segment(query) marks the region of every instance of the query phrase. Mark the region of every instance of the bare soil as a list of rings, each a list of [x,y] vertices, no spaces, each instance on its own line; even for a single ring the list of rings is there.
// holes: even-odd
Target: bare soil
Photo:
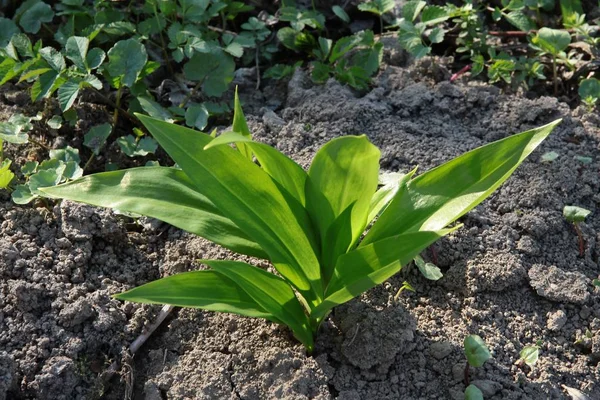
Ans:
[[[486,399],[568,399],[562,385],[582,390],[592,399],[600,399],[600,291],[591,284],[600,273],[598,259],[600,242],[599,115],[580,108],[573,110],[554,98],[502,94],[498,88],[462,79],[450,84],[447,60],[431,58],[411,63],[399,49],[386,49],[385,65],[368,93],[358,94],[332,80],[319,87],[300,71],[286,84],[269,85],[260,92],[252,91],[253,82],[240,82],[248,118],[256,139],[274,145],[306,167],[319,147],[338,135],[366,134],[382,151],[381,169],[392,171],[426,170],[478,146],[562,118],[562,124],[492,197],[462,219],[465,227],[436,244],[424,257],[437,260],[445,275],[437,282],[428,281],[410,266],[384,284],[336,310],[324,324],[313,355],[308,356],[286,328],[261,320],[189,309],[176,310],[132,359],[126,355],[127,346],[152,322],[160,308],[112,300],[111,295],[169,274],[200,268],[195,259],[236,257],[225,250],[167,225],[144,219],[135,222],[105,210],[67,202],[46,208],[37,205],[16,207],[5,192],[0,192],[0,399],[121,399],[129,392],[134,399],[462,399],[465,387],[462,342],[467,334],[478,334],[485,340],[494,357],[482,367],[471,370],[470,379],[483,391]],[[580,258],[577,234],[561,213],[565,205],[579,205],[593,212],[580,226],[585,240],[585,252]],[[520,349],[541,339],[540,359],[533,369],[518,363]],[[22,108],[5,93],[0,104],[1,121]],[[416,293],[404,291],[396,304],[393,298],[405,279],[415,287]],[[81,138],[72,132],[56,145],[81,143]],[[541,155],[554,150],[560,156],[552,162],[541,162]],[[107,371],[115,360],[121,367],[118,375],[108,376]],[[589,165],[577,160],[576,156],[592,157]]]

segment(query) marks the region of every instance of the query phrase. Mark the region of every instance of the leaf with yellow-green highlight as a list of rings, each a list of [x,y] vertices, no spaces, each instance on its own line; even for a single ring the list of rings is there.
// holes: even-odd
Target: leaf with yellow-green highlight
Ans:
[[[90,175],[59,186],[49,187],[40,190],[48,195],[108,208],[116,209],[156,218],[179,228],[198,235],[239,253],[262,258],[268,257],[264,250],[229,219],[207,198],[199,192],[196,186],[184,172],[175,168],[159,167],[142,167]]]
[[[318,227],[322,240],[322,254],[321,258],[326,277],[330,276],[338,256],[346,252],[360,237],[366,226],[372,198],[377,189],[378,181],[380,150],[370,142],[366,136],[361,136],[347,136],[331,140],[316,153],[308,172],[309,180],[306,186],[306,207],[313,220],[313,224]],[[337,234],[347,238],[344,243],[339,241],[333,248],[325,239]],[[346,215],[348,222],[334,222],[351,206],[351,210]],[[338,228],[338,232],[331,232],[330,227],[335,224]],[[343,229],[350,229],[349,235]]]
[[[311,311],[311,318],[322,319],[334,307],[348,301],[366,291],[382,283],[400,271],[403,265],[408,263],[423,250],[440,238],[460,227],[458,226],[453,228],[436,231],[427,231],[415,232],[394,236],[351,251],[339,257],[335,267],[333,276],[327,288],[324,301]]]
[[[137,116],[157,141],[190,178],[196,186],[221,212],[257,243],[267,254],[279,273],[299,291],[309,304],[314,305],[322,298],[323,288],[321,280],[319,263],[309,239],[276,183],[265,171],[230,146],[218,146],[204,150],[205,146],[213,140],[211,136],[190,129],[147,117],[142,115]]]
[[[181,273],[154,281],[113,296],[118,299],[141,303],[164,304],[182,307],[198,308],[211,311],[233,313],[246,316],[265,318],[277,322],[281,322],[263,308],[234,281],[218,272],[210,270]]]
[[[523,160],[533,152],[562,120],[557,120],[547,125],[508,137],[470,151],[411,180],[397,192],[394,198],[373,226],[359,246],[364,246],[394,235],[422,230],[431,231],[442,229],[475,207],[506,181]]]

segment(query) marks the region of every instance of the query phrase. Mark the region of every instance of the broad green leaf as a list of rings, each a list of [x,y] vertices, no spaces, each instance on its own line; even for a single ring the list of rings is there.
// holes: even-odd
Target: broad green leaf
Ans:
[[[209,96],[216,97],[221,96],[228,88],[230,83],[233,79],[235,64],[232,57],[220,50],[214,50],[208,53],[195,53],[184,66],[184,73],[187,79],[198,82],[202,82],[202,88],[204,93]]]
[[[526,14],[521,11],[512,11],[504,15],[506,19],[510,24],[523,31],[528,32],[537,28],[535,23]]]
[[[329,58],[329,62],[333,64],[339,59],[356,47],[362,45],[367,45],[372,44],[374,40],[374,36],[372,31],[363,31],[358,33],[351,36],[344,37],[338,40],[333,47],[330,54]]]
[[[72,61],[75,66],[81,71],[87,72],[89,70],[86,59],[88,51],[89,45],[89,40],[87,37],[73,36],[68,38],[65,47],[65,54],[68,59]]]
[[[20,73],[20,69],[18,65],[18,62],[11,58],[5,58],[0,64],[0,85],[2,85],[14,78]]]
[[[29,189],[29,185],[22,184],[16,186],[15,190],[11,193],[11,197],[14,203],[22,205],[23,204],[27,204],[36,198],[37,196],[33,195]]]
[[[531,368],[533,369],[538,360],[539,356],[539,346],[526,346],[520,351],[519,355],[521,360]]]
[[[60,72],[66,68],[66,64],[63,56],[60,52],[55,49],[51,47],[45,47],[40,49],[39,53],[42,58],[48,63],[53,70]]]
[[[418,168],[415,168],[407,174],[393,173],[386,175],[380,175],[379,179],[379,183],[384,185],[376,191],[371,200],[367,222],[370,223],[380,214],[394,197],[400,188],[408,182],[416,172]]]
[[[208,144],[205,149],[221,145],[233,143],[244,143],[249,147],[256,157],[261,167],[266,172],[304,207],[305,205],[305,188],[307,177],[306,172],[295,162],[276,149],[268,145],[254,141],[250,138],[237,132],[224,132]]]
[[[150,116],[154,118],[163,120],[169,122],[174,122],[173,116],[170,112],[157,102],[147,97],[137,97],[138,102],[144,111]]]
[[[155,152],[158,146],[155,140],[149,137],[145,137],[138,140],[132,135],[129,135],[118,138],[116,141],[120,148],[123,153],[130,157],[143,156],[150,154]]]
[[[56,159],[65,162],[74,161],[77,163],[81,162],[79,155],[79,150],[68,146],[66,148],[60,149],[52,149],[48,152],[51,159]]]
[[[563,214],[566,220],[570,222],[583,222],[588,215],[591,214],[591,211],[584,208],[579,207],[575,206],[565,206],[563,210]]]
[[[200,236],[239,253],[266,258],[264,251],[230,220],[225,217],[205,196],[199,193],[192,181],[180,170],[174,168],[158,167],[144,167],[89,175],[73,182],[42,190],[47,194],[58,197],[147,216],[161,220],[179,228]]]
[[[61,109],[64,112],[71,108],[79,93],[80,83],[76,81],[72,80],[68,80],[58,88],[58,98]]]
[[[201,260],[201,262],[209,266],[219,273],[234,281],[265,310],[286,325],[291,328],[297,338],[311,351],[313,347],[313,339],[309,321],[303,308],[289,284],[277,276],[261,269],[242,262],[222,260]]]
[[[57,83],[65,81],[60,77],[60,72],[52,70],[40,75],[39,80],[36,80],[32,86],[31,91],[31,95],[32,101],[37,101],[43,98],[47,97],[56,89]]]
[[[21,171],[23,175],[27,177],[28,176],[36,172],[39,165],[40,164],[36,161],[28,161],[21,167]]]
[[[12,173],[10,169],[11,161],[9,160],[4,160],[0,165],[0,189],[6,189],[13,179],[14,177],[14,173]]]
[[[347,136],[332,140],[322,147],[315,156],[308,172],[309,180],[306,187],[306,207],[315,225],[319,230],[322,240],[321,248],[322,254],[322,263],[325,270],[325,280],[329,277],[339,255],[346,252],[352,244],[356,242],[365,229],[371,200],[377,188],[378,180],[380,151],[367,140],[366,136]],[[346,214],[350,221],[337,223],[339,228],[344,227],[350,229],[349,235],[344,231],[333,232],[329,231],[335,220],[352,205],[351,213]],[[339,243],[335,249],[327,243],[326,238],[339,235],[348,239],[345,244]]]
[[[443,277],[441,270],[433,263],[425,262],[421,256],[419,255],[414,257],[414,262],[417,267],[421,273],[425,278],[429,280],[436,281]]]
[[[402,8],[402,15],[407,21],[414,22],[418,16],[427,4],[427,1],[412,0],[407,2]]]
[[[69,161],[64,163],[65,167],[65,168],[62,174],[62,178],[64,178],[67,180],[73,180],[79,178],[83,175],[83,170],[76,161]]]
[[[263,248],[281,275],[297,288],[309,304],[314,304],[320,300],[323,291],[320,279],[319,264],[311,245],[305,235],[302,227],[296,222],[296,218],[276,184],[266,172],[229,146],[218,146],[204,151],[204,147],[214,138],[200,132],[138,115],[140,120],[159,142],[161,146],[183,170],[189,172],[189,176],[206,197],[210,199],[221,211]]]
[[[464,343],[464,352],[468,362],[470,366],[475,367],[481,367],[487,360],[491,358],[491,355],[485,343],[480,336],[476,335],[470,335],[465,338]]]
[[[235,282],[225,276],[214,271],[196,271],[182,273],[157,280],[116,295],[114,297],[121,300],[157,304],[168,304],[176,306],[198,308],[212,311],[232,313],[252,317],[259,317],[277,321],[271,314],[267,312]]]
[[[600,80],[593,78],[588,78],[590,79],[585,79],[580,82],[578,92],[579,96],[583,99],[590,97],[596,101],[600,98]]]
[[[0,48],[6,47],[9,43],[14,35],[20,33],[20,31],[16,24],[11,20],[7,18],[0,17]]]
[[[120,77],[120,84],[124,85],[128,87],[132,87],[143,69],[147,61],[147,53],[144,45],[134,38],[130,39],[118,41],[108,52],[108,56],[109,60],[106,69],[113,78]]]
[[[85,62],[90,71],[98,68],[104,61],[106,57],[105,53],[102,49],[98,48],[91,48],[85,58]]]
[[[42,23],[46,23],[51,22],[54,16],[54,13],[49,5],[41,1],[38,1],[33,4],[19,16],[19,24],[25,32],[36,34],[40,30]]]
[[[334,5],[333,7],[332,5],[332,10],[336,16],[346,23],[350,23],[350,19],[349,15],[345,12],[343,8],[338,5]]]
[[[361,3],[358,5],[358,9],[362,11],[369,12],[373,13],[380,16],[381,15],[392,10],[395,5],[395,0],[372,0],[367,2]]]
[[[531,154],[561,121],[557,120],[547,125],[505,138],[473,150],[462,155],[413,179],[400,189],[393,200],[375,223],[359,246],[363,246],[400,233],[422,230],[439,230],[451,223],[472,209],[487,197],[504,182],[529,154]]]
[[[458,228],[451,229],[441,230],[437,232],[423,231],[394,236],[369,245],[361,247],[339,257],[334,270],[334,274],[327,288],[325,300],[311,311],[311,319],[321,319],[334,307],[344,303],[385,281],[394,275],[424,249],[443,236]]]
[[[203,104],[190,104],[186,110],[185,115],[186,125],[199,130],[203,130],[207,125],[209,116],[208,112]]]
[[[571,36],[567,31],[547,28],[543,26],[538,32],[536,36],[532,40],[533,44],[539,46],[542,50],[554,55],[558,55],[559,53],[567,48],[571,41]]]
[[[106,124],[97,125],[93,127],[85,134],[84,139],[84,145],[92,150],[92,151],[96,156],[99,155],[100,150],[105,144],[107,139],[110,135],[112,131],[112,126],[108,123],[104,123]]]
[[[480,389],[476,386],[472,384],[471,384],[466,388],[465,393],[465,400],[484,400],[484,398],[483,394]]]
[[[57,185],[60,181],[62,174],[64,171],[64,165],[62,168],[58,168],[55,170],[43,170],[36,173],[31,176],[29,180],[29,189],[33,195],[41,196],[45,195],[38,189],[41,188]]]
[[[237,87],[236,88],[234,98],[234,115],[232,127],[232,130],[248,138],[252,138],[252,135],[247,125],[246,119],[241,106],[239,99]],[[252,160],[252,153],[245,143],[239,141],[237,148],[244,156],[250,160]]]
[[[56,129],[57,130],[61,128],[63,123],[63,120],[61,116],[59,115],[54,115],[46,122],[48,126],[52,129]]]
[[[429,26],[432,25],[436,25],[441,23],[447,20],[451,16],[449,12],[444,7],[433,5],[427,6],[423,9],[421,16],[421,22]]]

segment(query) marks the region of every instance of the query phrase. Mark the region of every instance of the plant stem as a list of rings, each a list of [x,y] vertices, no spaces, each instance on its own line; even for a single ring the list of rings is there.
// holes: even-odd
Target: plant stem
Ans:
[[[469,364],[467,361],[464,372],[464,377],[465,385],[468,386],[469,386]]]
[[[185,107],[186,105],[194,94],[196,93],[203,83],[205,79],[203,79],[197,83],[192,90],[189,91],[184,99],[179,105],[178,107],[181,108]]]
[[[92,153],[92,154],[82,169],[84,171],[89,167],[95,158],[95,153]]]
[[[577,234],[579,243],[579,253],[580,257],[584,257],[585,247],[585,241],[583,237],[583,233],[582,233],[581,229],[577,223],[573,223],[574,228]]]
[[[116,106],[113,113],[113,127],[116,127],[117,125],[119,112],[121,99],[122,85],[122,83],[117,90],[116,101]]]
[[[558,91],[557,69],[556,60],[556,56],[553,55],[553,64],[552,62],[553,70],[554,90],[554,96],[557,97]]]
[[[111,100],[101,92],[98,90],[92,87],[90,87],[105,103],[122,113],[122,114],[137,126],[141,127],[142,126],[138,119],[134,116],[125,110],[119,107],[116,103]]]
[[[48,146],[34,139],[30,138],[27,140],[31,143],[43,148],[44,149],[48,151],[52,149]]]
[[[380,34],[383,34],[384,29],[383,28],[383,19],[381,14],[379,15],[380,29]]]
[[[162,31],[159,32],[159,35],[161,43],[161,47],[163,54],[163,56],[167,65],[167,68],[172,77],[174,74],[174,72],[172,67],[170,61],[167,50],[166,49],[166,45]],[[156,21],[158,26],[160,27],[160,22],[158,17],[158,13],[157,9],[156,4],[153,4],[153,7]]]
[[[259,90],[261,81],[260,75],[259,60],[259,48],[257,45],[255,53],[255,57],[256,77],[257,81],[256,86],[256,90]]]

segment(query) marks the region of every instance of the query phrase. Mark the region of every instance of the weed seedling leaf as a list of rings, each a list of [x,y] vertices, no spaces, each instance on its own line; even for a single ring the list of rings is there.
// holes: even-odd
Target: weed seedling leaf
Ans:
[[[472,384],[470,384],[466,389],[464,395],[465,393],[465,400],[484,400],[483,394],[481,390],[476,386]]]
[[[520,360],[526,364],[532,369],[533,369],[538,360],[539,356],[539,348],[538,344],[533,346],[525,346],[520,352]]]
[[[565,206],[563,210],[563,214],[566,220],[573,223],[583,222],[587,216],[591,213],[591,211],[577,206]]]
[[[93,127],[85,134],[84,139],[84,145],[92,150],[93,154],[97,156],[102,148],[105,144],[107,139],[110,135],[112,131],[112,126],[108,123],[104,123],[106,124],[97,125]]]
[[[468,362],[470,366],[475,367],[481,367],[487,360],[491,358],[491,355],[485,343],[480,336],[476,335],[470,335],[465,338],[464,343],[464,351]]]
[[[417,256],[413,259],[415,264],[421,273],[425,278],[429,280],[436,281],[443,277],[441,270],[434,264],[429,262],[425,262],[421,256]]]

